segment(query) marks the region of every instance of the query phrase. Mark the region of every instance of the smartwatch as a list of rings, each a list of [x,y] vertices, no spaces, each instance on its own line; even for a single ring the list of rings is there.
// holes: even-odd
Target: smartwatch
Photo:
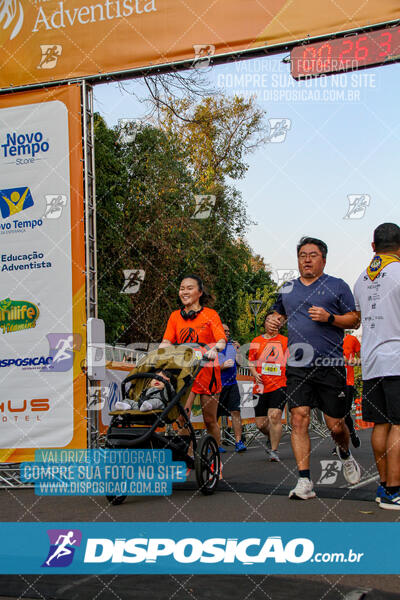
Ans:
[[[328,321],[327,319],[328,324],[332,325],[333,324],[335,320],[335,316],[333,314],[329,314]]]

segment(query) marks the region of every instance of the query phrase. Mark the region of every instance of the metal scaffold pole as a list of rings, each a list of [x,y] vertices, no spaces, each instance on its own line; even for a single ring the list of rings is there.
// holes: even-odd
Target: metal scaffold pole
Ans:
[[[86,273],[87,297],[86,301],[87,317],[93,317],[97,318],[97,259],[96,236],[96,209],[95,176],[94,137],[93,108],[93,88],[84,81],[82,83],[82,108],[83,130],[84,186],[85,218]]]
[[[85,258],[86,268],[86,306],[87,318],[97,318],[98,312],[97,279],[97,254],[96,231],[96,200],[95,177],[94,132],[93,87],[85,81],[82,81],[82,137],[83,159],[84,191],[85,226],[85,244],[86,254]],[[100,396],[99,383],[88,379],[87,384],[88,412],[88,447],[92,448],[98,446],[99,428],[99,413],[98,409],[99,403],[95,400]]]

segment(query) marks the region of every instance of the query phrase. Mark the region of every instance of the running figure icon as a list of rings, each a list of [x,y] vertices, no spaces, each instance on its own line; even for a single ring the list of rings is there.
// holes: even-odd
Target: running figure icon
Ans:
[[[53,359],[53,364],[60,362],[64,360],[70,360],[73,352],[73,335],[71,335],[66,338],[61,338],[56,346],[56,350],[59,350],[56,354]]]
[[[55,559],[59,559],[62,557],[73,554],[73,549],[67,547],[75,544],[79,541],[77,539],[73,539],[74,533],[73,531],[69,531],[67,534],[63,534],[59,535],[55,543],[56,549],[52,555],[46,560],[45,565],[50,566],[50,563]]]

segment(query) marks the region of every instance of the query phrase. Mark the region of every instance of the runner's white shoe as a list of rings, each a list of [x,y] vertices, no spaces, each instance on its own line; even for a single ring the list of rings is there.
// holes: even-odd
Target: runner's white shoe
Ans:
[[[306,477],[300,477],[295,488],[290,491],[289,496],[290,499],[298,499],[305,500],[314,498],[317,495],[313,489],[313,484],[311,480]]]
[[[343,466],[343,474],[347,482],[351,484],[356,484],[360,481],[361,477],[361,471],[359,466],[354,458],[350,453],[350,456],[346,459],[341,458],[339,449],[340,448],[336,447],[337,454],[341,461]]]
[[[270,450],[269,453],[269,461],[272,462],[280,462],[280,457],[279,459],[278,451]]]

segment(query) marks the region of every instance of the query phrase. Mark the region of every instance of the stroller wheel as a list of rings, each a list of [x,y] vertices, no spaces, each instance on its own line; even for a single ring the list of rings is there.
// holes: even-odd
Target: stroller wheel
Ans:
[[[106,497],[108,501],[111,505],[119,505],[123,503],[127,497],[126,495],[124,496],[119,496],[107,495]]]
[[[218,484],[221,464],[218,446],[214,437],[210,435],[206,435],[200,439],[195,456],[195,470],[197,482],[200,490],[204,495],[208,495],[213,494]]]

